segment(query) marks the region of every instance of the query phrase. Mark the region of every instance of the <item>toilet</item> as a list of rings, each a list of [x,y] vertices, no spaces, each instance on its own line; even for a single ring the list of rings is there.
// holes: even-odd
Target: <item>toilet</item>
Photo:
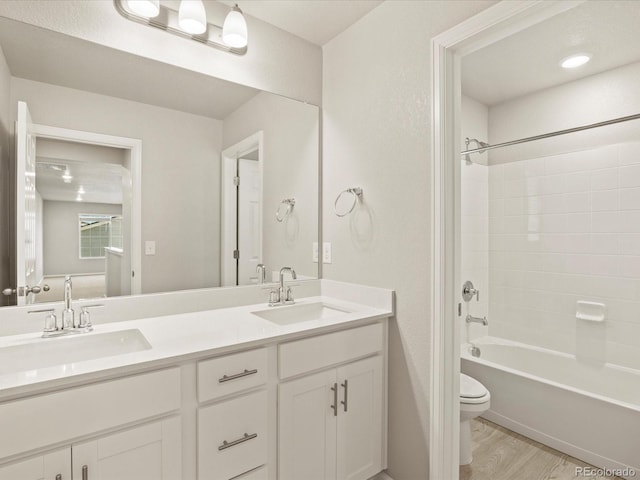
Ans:
[[[488,410],[490,406],[490,393],[478,380],[460,372],[460,465],[466,465],[472,463],[471,432],[471,428],[470,421]]]

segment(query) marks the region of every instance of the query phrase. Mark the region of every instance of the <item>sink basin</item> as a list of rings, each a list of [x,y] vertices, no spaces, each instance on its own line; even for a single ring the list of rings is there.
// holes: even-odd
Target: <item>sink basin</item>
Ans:
[[[43,339],[25,344],[0,347],[0,375],[5,374],[32,370],[59,365],[129,353],[150,349],[151,345],[140,331],[136,329],[94,334],[80,334],[66,337]]]
[[[352,312],[342,308],[326,304],[322,302],[308,304],[297,304],[286,306],[273,307],[266,310],[256,311],[251,313],[271,322],[281,325],[285,325],[308,321],[326,319]]]

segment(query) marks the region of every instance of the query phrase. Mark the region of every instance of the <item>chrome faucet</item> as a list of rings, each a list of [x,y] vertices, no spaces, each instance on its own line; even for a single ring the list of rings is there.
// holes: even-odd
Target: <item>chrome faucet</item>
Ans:
[[[74,311],[71,306],[72,294],[72,283],[71,278],[68,274],[65,278],[64,287],[64,309],[62,312],[62,323],[63,329],[77,328],[75,320],[75,315]]]
[[[277,290],[273,288],[270,294],[269,306],[295,304],[291,287],[285,287],[284,280],[284,276],[285,272],[289,272],[294,280],[298,279],[295,270],[291,267],[281,267],[279,274],[279,287]]]

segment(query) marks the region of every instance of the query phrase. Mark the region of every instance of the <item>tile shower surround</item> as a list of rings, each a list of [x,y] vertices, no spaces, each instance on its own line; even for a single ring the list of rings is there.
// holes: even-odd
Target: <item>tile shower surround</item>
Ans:
[[[489,271],[489,334],[569,353],[585,351],[584,346],[606,352],[606,361],[640,369],[640,249],[640,141],[508,163],[488,167],[488,226],[483,224],[484,216],[463,216],[463,235],[480,235],[488,231]],[[578,324],[574,316],[577,300],[604,302],[607,306],[607,318],[604,324]]]

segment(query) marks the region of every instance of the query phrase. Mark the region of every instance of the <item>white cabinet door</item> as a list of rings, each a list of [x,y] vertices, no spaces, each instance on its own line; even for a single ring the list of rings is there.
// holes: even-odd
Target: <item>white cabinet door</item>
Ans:
[[[72,446],[73,462],[73,478],[77,480],[145,480],[178,479],[182,477],[181,459],[182,453],[180,419],[175,416],[167,419],[139,426],[90,441]]]
[[[71,449],[68,447],[35,457],[34,457],[11,464],[0,466],[0,480],[71,480]]]
[[[336,432],[337,409],[333,408],[337,399],[332,389],[337,383],[335,370],[330,370],[279,385],[279,439],[278,450],[279,454],[278,473],[278,480],[326,480],[335,478]]]
[[[383,431],[383,361],[382,356],[376,356],[279,385],[279,480],[365,480],[382,471]]]
[[[337,377],[339,385],[339,406],[337,430],[337,480],[366,480],[382,470],[382,440],[383,414],[382,410],[383,390],[383,364],[381,355],[366,359],[337,368]]]

